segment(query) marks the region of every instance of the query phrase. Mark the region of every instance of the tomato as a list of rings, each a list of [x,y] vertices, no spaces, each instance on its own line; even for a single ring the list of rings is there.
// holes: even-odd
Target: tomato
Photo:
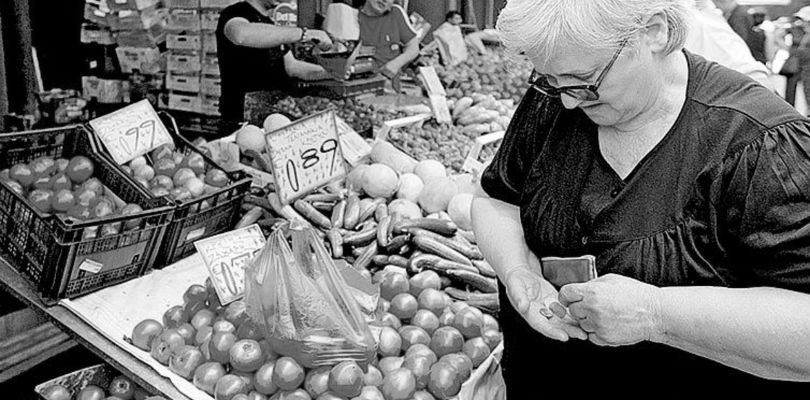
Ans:
[[[273,373],[272,379],[274,384],[280,389],[289,391],[297,388],[304,382],[305,374],[303,367],[290,357],[281,357],[276,362]]]
[[[401,328],[399,332],[402,338],[402,350],[406,351],[412,346],[419,343],[427,345],[431,344],[431,336],[427,334],[425,330],[419,327],[411,325],[408,325]]]
[[[164,313],[163,318],[163,325],[167,328],[176,328],[185,323],[189,321],[189,316],[186,314],[183,306],[176,305],[170,308]]]
[[[439,318],[432,312],[428,310],[423,309],[417,311],[411,321],[411,325],[417,326],[423,329],[431,336],[440,325]]]
[[[214,389],[216,384],[219,379],[226,375],[225,369],[220,363],[214,362],[205,362],[197,367],[192,378],[192,383],[198,388],[209,394],[214,394]]]
[[[436,396],[438,399],[445,400],[451,398],[457,394],[460,390],[461,385],[458,379],[458,371],[451,365],[447,363],[438,362],[431,367],[430,376],[428,384],[428,389],[432,395]]]
[[[216,400],[232,400],[234,396],[241,393],[246,394],[248,393],[245,382],[241,377],[230,374],[220,378],[215,385],[214,392]]]
[[[264,395],[271,395],[278,391],[278,387],[273,382],[273,375],[275,364],[274,362],[267,362],[257,370],[254,376],[254,385],[257,392]]]
[[[204,356],[198,348],[190,345],[186,345],[175,351],[171,357],[169,363],[169,369],[173,372],[187,380],[191,379],[195,371],[205,360]]]
[[[449,326],[445,326],[436,330],[430,341],[430,347],[439,358],[445,355],[453,353],[457,353],[461,351],[464,343],[464,339],[461,333],[455,328]]]
[[[104,390],[98,386],[92,385],[88,385],[76,394],[76,400],[104,400],[106,396]]]
[[[415,392],[416,388],[416,380],[412,372],[405,368],[400,368],[390,372],[390,373],[385,376],[382,387],[382,392],[387,400],[409,400]]]
[[[94,171],[94,166],[92,161],[86,157],[82,156],[74,156],[69,162],[65,170],[66,173],[73,183],[80,184],[84,182],[92,176]]]
[[[110,384],[108,391],[111,396],[115,396],[120,398],[123,400],[132,400],[134,397],[135,384],[127,378],[123,376],[119,376],[114,378]]]
[[[151,319],[147,319],[140,322],[133,328],[132,337],[132,344],[143,350],[147,351],[151,350],[152,341],[162,333],[163,327],[159,322]]]
[[[255,371],[262,366],[264,359],[259,343],[251,338],[237,341],[229,350],[230,363],[234,370],[245,372],[251,372]]]
[[[42,397],[47,400],[71,400],[71,395],[67,388],[61,385],[56,384],[45,388],[41,394]]]
[[[234,334],[230,333],[215,332],[213,335],[209,344],[210,359],[221,363],[226,364],[230,362],[230,349],[236,342],[236,337]]]
[[[351,398],[359,395],[362,389],[364,373],[356,363],[352,361],[344,361],[333,367],[329,374],[328,381],[328,386],[331,391],[340,396]]]

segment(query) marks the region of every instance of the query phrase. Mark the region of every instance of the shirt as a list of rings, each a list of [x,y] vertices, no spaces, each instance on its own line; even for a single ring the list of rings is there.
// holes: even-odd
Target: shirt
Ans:
[[[372,46],[375,48],[375,60],[380,67],[402,54],[404,46],[416,36],[416,32],[407,17],[406,13],[403,8],[397,5],[393,5],[391,9],[386,13],[380,16],[369,16],[361,11],[358,16],[360,32],[360,39],[363,45]]]
[[[493,197],[519,206],[526,243],[538,257],[596,255],[598,275],[617,273],[660,287],[700,285],[727,287],[771,286],[810,293],[810,123],[774,93],[740,74],[685,51],[690,71],[685,103],[673,127],[626,179],[621,179],[609,166],[599,151],[597,127],[580,109],[565,110],[558,99],[551,99],[532,89],[524,96],[494,160],[481,177],[482,188]],[[505,345],[503,362],[508,398],[522,398],[541,389],[544,399],[567,393],[575,386],[577,398],[705,398],[706,388],[745,392],[747,398],[759,390],[776,399],[799,384],[767,381],[710,360],[665,345],[645,342],[630,346],[602,347],[577,339],[564,343],[548,339],[531,329],[512,307],[502,285],[500,289],[501,319]],[[550,383],[537,389],[538,378]]]
[[[246,92],[268,90],[283,90],[290,79],[284,68],[284,56],[289,50],[287,46],[281,46],[269,49],[253,48],[238,45],[230,41],[225,35],[224,29],[227,22],[234,18],[243,18],[252,23],[275,24],[272,19],[262,14],[247,2],[240,2],[224,9],[220,14],[216,30],[217,50],[221,79],[220,112],[224,120],[239,121],[244,120],[244,100]]]

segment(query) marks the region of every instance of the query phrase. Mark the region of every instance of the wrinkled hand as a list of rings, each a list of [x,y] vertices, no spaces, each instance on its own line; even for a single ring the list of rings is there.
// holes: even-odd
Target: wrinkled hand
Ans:
[[[380,74],[384,76],[389,79],[389,80],[394,78],[397,74],[399,70],[393,67],[388,63],[383,66],[380,70]]]
[[[660,325],[658,295],[658,288],[634,279],[614,274],[609,274],[591,281],[565,285],[559,291],[559,302],[568,308],[569,315],[578,321],[580,327],[588,333],[588,339],[595,344],[603,346],[617,346],[634,344],[642,341],[655,339],[660,333]]]
[[[561,341],[566,341],[570,338],[586,339],[588,334],[578,327],[575,321],[569,315],[562,319],[557,316],[547,317],[540,313],[540,308],[547,308],[552,303],[557,301],[558,294],[556,289],[547,281],[527,267],[516,267],[507,273],[504,280],[508,296],[512,304],[532,328],[549,338]],[[539,272],[539,260],[531,253],[530,258],[530,264],[534,264]]]
[[[324,31],[320,30],[313,29],[311,30],[307,30],[307,39],[317,44],[320,50],[328,50],[332,48],[333,44],[331,37]]]

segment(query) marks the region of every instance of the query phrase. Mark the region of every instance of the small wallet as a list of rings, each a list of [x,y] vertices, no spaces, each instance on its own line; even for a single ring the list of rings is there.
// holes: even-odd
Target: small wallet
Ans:
[[[558,288],[570,283],[577,283],[586,282],[596,278],[597,274],[595,264],[595,257],[591,255],[585,255],[577,257],[544,257],[540,259],[542,268],[542,274],[544,278]]]

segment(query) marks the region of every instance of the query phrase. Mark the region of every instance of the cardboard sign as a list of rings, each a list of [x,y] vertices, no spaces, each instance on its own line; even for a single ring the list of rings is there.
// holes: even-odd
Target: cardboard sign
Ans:
[[[356,166],[363,159],[371,153],[371,146],[349,125],[344,120],[339,117],[336,117],[336,123],[344,158],[352,167]]]
[[[259,226],[254,224],[247,227],[218,235],[194,242],[195,247],[202,257],[221,303],[225,305],[239,299],[244,295],[245,281],[245,267],[263,247],[265,243],[265,238]]]
[[[446,96],[447,94],[444,88],[442,83],[437,74],[434,67],[430,66],[431,67],[419,67],[419,73],[422,79],[426,89],[429,95],[434,95],[434,94]]]
[[[376,131],[374,136],[375,140],[386,140],[392,130],[407,126],[414,124],[421,123],[431,118],[431,114],[420,114],[388,121],[384,123],[382,128]]]
[[[470,173],[476,177],[480,176],[488,165],[489,160],[485,163],[480,161],[479,158],[480,153],[484,146],[497,142],[503,139],[505,132],[503,131],[483,135],[475,139],[473,146],[470,150],[461,168],[462,171]]]
[[[434,115],[437,121],[441,124],[452,124],[452,118],[447,101],[446,96],[438,94],[430,94],[429,97]]]
[[[173,144],[173,140],[150,103],[146,100],[142,100],[114,112],[90,121],[90,125],[116,163],[123,164],[137,157],[145,154],[164,144]]]
[[[334,180],[346,175],[346,166],[344,162],[334,113],[331,109],[299,120],[266,135],[266,142],[276,184],[276,190],[282,203],[289,204],[296,199]]]

